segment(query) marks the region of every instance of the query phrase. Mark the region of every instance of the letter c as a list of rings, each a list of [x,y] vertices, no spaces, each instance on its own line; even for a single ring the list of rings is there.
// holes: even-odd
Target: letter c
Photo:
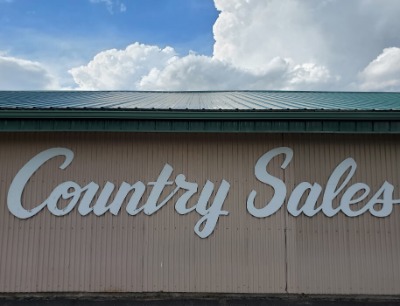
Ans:
[[[21,219],[26,219],[33,216],[46,206],[46,201],[30,210],[25,209],[22,204],[22,195],[26,185],[34,173],[44,164],[51,159],[58,156],[64,156],[65,160],[59,168],[63,170],[71,163],[74,157],[74,153],[70,150],[65,148],[52,148],[38,154],[22,167],[13,180],[10,186],[7,199],[8,210],[15,216]]]

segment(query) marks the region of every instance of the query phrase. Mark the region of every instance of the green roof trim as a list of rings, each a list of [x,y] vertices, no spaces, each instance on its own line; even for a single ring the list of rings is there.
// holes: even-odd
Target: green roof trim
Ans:
[[[77,131],[120,132],[253,132],[355,133],[400,133],[400,93],[361,93],[307,92],[247,91],[217,92],[72,92],[0,92],[0,132],[48,132],[52,131],[61,132]]]
[[[0,119],[0,132],[183,132],[244,133],[268,133],[275,132],[298,133],[400,133],[400,120],[308,120],[278,119],[233,120],[179,119],[181,120],[171,119],[162,120],[158,119],[145,119],[141,120],[135,119],[91,119],[83,118],[77,119],[59,118],[3,119]]]
[[[154,109],[132,110],[125,110],[103,109],[98,110],[90,109],[81,109],[77,110],[69,109],[14,109],[10,110],[4,109],[0,111],[0,119],[76,119],[119,119],[142,120],[156,119],[157,120],[179,120],[183,119],[198,120],[276,120],[280,119],[285,120],[375,120],[400,120],[400,111],[372,111],[312,110],[227,110],[158,110]]]

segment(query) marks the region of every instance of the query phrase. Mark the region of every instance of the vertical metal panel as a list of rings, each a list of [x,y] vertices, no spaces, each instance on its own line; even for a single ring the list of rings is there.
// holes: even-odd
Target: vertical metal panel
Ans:
[[[288,215],[288,293],[336,294],[398,294],[400,290],[399,240],[400,228],[400,207],[395,204],[393,213],[385,218],[377,218],[367,213],[351,219],[342,213],[330,218],[320,214],[311,218],[305,216],[293,217]],[[399,177],[400,163],[398,159],[399,149],[397,137],[387,136],[374,137],[357,135],[344,137],[332,134],[329,138],[319,135],[310,135],[301,137],[285,136],[286,142],[290,144],[294,151],[294,159],[291,165],[290,173],[291,177],[287,178],[287,184],[293,186],[300,181],[317,182],[325,189],[327,180],[335,167],[346,158],[353,157],[357,163],[358,167],[354,176],[348,185],[360,182],[367,183],[371,188],[370,198],[375,194],[386,180],[395,186],[394,198],[399,199]],[[322,202],[322,194],[318,202]],[[337,199],[334,204],[339,205]],[[365,200],[360,207],[366,204]]]
[[[0,139],[0,292],[195,292],[349,294],[400,294],[400,212],[397,206],[389,217],[381,219],[366,214],[356,218],[348,218],[341,213],[331,218],[319,214],[311,218],[305,216],[293,217],[287,213],[286,205],[271,217],[258,219],[250,215],[246,209],[246,199],[251,190],[257,190],[256,202],[260,208],[273,196],[274,190],[254,177],[254,165],[260,156],[275,147],[288,146],[294,149],[294,158],[286,170],[281,170],[282,156],[273,159],[267,169],[270,173],[286,182],[288,193],[301,181],[317,182],[324,186],[332,170],[345,158],[353,157],[359,166],[351,183],[366,182],[375,193],[386,179],[395,186],[395,198],[399,198],[400,168],[397,160],[399,149],[399,136],[369,136],[254,134],[205,134],[57,133],[8,134],[2,133]],[[46,209],[30,219],[20,220],[11,215],[6,206],[8,188],[19,169],[36,154],[52,147],[68,147],[76,154],[73,163],[64,171],[58,169],[63,159],[58,157],[46,163],[29,181],[23,196],[24,206],[31,208],[44,201],[58,183],[72,180],[83,186],[93,181],[103,187],[109,180],[118,188],[122,182],[154,182],[166,162],[175,168],[170,180],[183,173],[187,180],[199,183],[199,193],[208,179],[219,187],[223,178],[232,185],[223,208],[229,212],[229,216],[221,216],[213,234],[202,240],[192,231],[201,216],[195,212],[185,215],[178,215],[173,208],[182,191],[154,215],[148,216],[142,213],[130,217],[123,206],[117,217],[108,213],[99,217],[92,214],[81,216],[76,208],[65,217],[54,217]],[[161,200],[173,190],[174,185],[165,188]],[[142,203],[147,199],[152,188],[148,187]],[[188,204],[193,205],[198,197],[198,193]]]
[[[253,218],[246,213],[246,199],[250,186],[259,190],[259,200],[271,197],[272,193],[254,178],[254,162],[261,154],[281,144],[281,135],[250,135],[238,141],[238,135],[139,134],[1,134],[0,158],[1,162],[1,255],[0,292],[160,292],[285,292],[284,239],[284,210],[266,220]],[[24,192],[23,201],[27,208],[31,208],[42,202],[59,183],[72,179],[83,187],[92,180],[103,187],[108,180],[118,186],[124,181],[132,184],[139,180],[145,183],[156,180],[165,163],[169,163],[175,169],[171,179],[182,172],[189,181],[199,182],[199,193],[208,179],[218,188],[223,178],[231,184],[230,192],[223,208],[229,211],[229,216],[221,216],[214,233],[208,239],[201,239],[192,231],[201,216],[195,212],[182,216],[175,213],[174,206],[177,196],[158,212],[151,216],[144,215],[128,216],[123,208],[118,217],[108,213],[99,217],[92,214],[80,216],[76,208],[69,214],[63,217],[55,217],[45,209],[37,215],[27,220],[17,219],[7,211],[6,200],[9,185],[18,171],[27,161],[38,153],[51,147],[67,147],[74,151],[75,159],[65,171],[58,170],[63,158],[56,158],[46,163],[31,179]],[[161,200],[170,193],[174,187],[168,186],[162,195]],[[279,172],[279,162],[274,160],[272,172]],[[143,200],[147,198],[151,189],[149,187]],[[197,194],[190,204],[196,203]]]

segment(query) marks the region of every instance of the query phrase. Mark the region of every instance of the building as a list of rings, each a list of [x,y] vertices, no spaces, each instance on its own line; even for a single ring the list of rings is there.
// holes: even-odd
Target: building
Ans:
[[[275,92],[271,91],[191,92],[72,92],[0,92],[0,305],[42,304],[50,299],[55,304],[78,303],[80,298],[87,303],[129,302],[143,300],[169,304],[230,304],[297,305],[305,301],[315,306],[351,303],[390,305],[400,303],[400,179],[400,93]]]

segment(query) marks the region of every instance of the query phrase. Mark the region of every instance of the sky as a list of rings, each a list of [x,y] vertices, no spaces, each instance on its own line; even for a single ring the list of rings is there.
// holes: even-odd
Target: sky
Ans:
[[[307,90],[330,91],[400,91],[400,0],[67,0],[0,0],[0,90],[156,90],[169,91],[192,90]]]

